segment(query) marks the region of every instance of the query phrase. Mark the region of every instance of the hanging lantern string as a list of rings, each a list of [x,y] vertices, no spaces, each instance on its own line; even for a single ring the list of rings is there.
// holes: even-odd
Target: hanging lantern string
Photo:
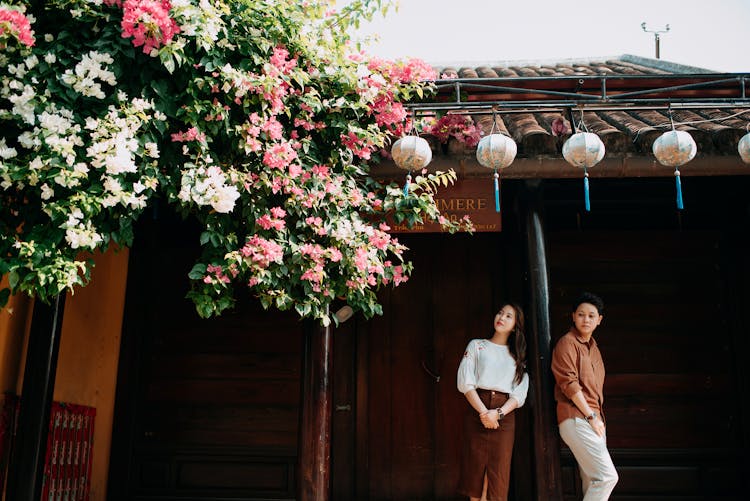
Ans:
[[[584,194],[585,210],[590,213],[590,198],[589,175],[586,167],[584,165]],[[581,118],[579,124],[584,132],[589,133],[589,131],[585,123],[584,118],[584,111],[582,107],[580,110]]]
[[[656,128],[668,127],[672,127],[673,131],[676,125],[690,125],[713,122],[720,122],[728,120],[750,112],[750,109],[741,111],[725,117],[704,119],[700,120],[684,121],[673,122],[671,114],[671,107],[670,109],[670,122],[660,123],[662,124],[650,125],[638,129],[634,135],[633,142],[637,142],[640,132],[644,130]],[[746,127],[750,133],[750,122]]]
[[[581,115],[581,119],[579,123],[580,126],[582,126],[583,131],[588,133],[589,131],[586,125],[585,126],[584,116],[584,112],[582,108],[580,110]]]
[[[500,213],[500,201],[499,178],[499,174],[497,169],[494,169],[494,175],[493,173],[494,183],[494,191],[495,207],[496,213]],[[490,135],[494,134],[496,128],[497,122],[496,111],[493,107],[492,121],[492,125]]]
[[[673,132],[675,129],[675,124],[674,124],[672,111],[671,104],[670,105],[668,108],[668,110],[669,118],[672,130]]]
[[[676,165],[674,173],[676,185],[676,204],[678,210],[683,210],[684,206],[682,193],[681,182],[679,167]],[[675,127],[672,114],[671,104],[668,108],[669,117],[673,132],[675,131]]]

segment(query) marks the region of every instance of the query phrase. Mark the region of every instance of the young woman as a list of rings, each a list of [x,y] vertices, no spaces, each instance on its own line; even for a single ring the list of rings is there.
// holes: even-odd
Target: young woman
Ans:
[[[472,500],[505,501],[508,495],[510,466],[514,439],[514,410],[524,404],[528,390],[529,380],[524,370],[526,365],[526,348],[523,313],[519,306],[507,302],[494,317],[494,333],[489,339],[475,339],[469,342],[458,370],[457,379],[458,390],[466,397],[469,405],[464,425],[463,453],[458,491]]]
[[[571,450],[578,463],[583,485],[584,501],[606,501],[617,483],[618,476],[607,448],[605,422],[602,410],[605,372],[602,356],[592,335],[602,321],[604,305],[600,297],[590,293],[583,293],[574,303],[572,312],[573,326],[556,344],[552,358],[552,370],[556,380],[555,393],[559,429],[561,437]]]

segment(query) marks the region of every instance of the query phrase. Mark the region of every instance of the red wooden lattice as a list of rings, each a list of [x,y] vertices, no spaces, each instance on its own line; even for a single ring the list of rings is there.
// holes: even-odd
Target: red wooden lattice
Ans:
[[[96,410],[92,407],[57,402],[53,402],[51,412],[50,425],[45,459],[44,480],[41,501],[88,501],[91,481],[93,434]],[[0,466],[0,481],[6,471],[8,450],[13,448],[12,439],[15,433],[18,412],[19,398],[7,394],[0,421],[0,459],[5,459]]]
[[[95,409],[86,406],[53,402],[51,415],[45,466],[45,477],[41,500],[49,501],[66,500],[87,501],[89,497],[92,462],[92,451],[94,427]]]

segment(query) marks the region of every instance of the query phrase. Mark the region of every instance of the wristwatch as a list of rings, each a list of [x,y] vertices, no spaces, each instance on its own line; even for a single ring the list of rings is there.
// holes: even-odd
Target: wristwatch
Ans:
[[[501,409],[502,408],[498,408],[496,409],[495,409],[498,415],[498,421],[502,420],[505,416],[505,415]]]
[[[591,421],[596,418],[597,418],[597,414],[596,412],[592,412],[591,414],[585,417],[586,421],[590,422]]]

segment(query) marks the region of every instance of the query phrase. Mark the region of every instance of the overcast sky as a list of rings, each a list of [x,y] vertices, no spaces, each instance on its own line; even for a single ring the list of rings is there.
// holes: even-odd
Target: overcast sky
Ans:
[[[660,48],[661,59],[722,72],[750,72],[750,0],[574,0],[570,1],[528,0],[400,0],[400,8],[362,27],[360,34],[379,34],[380,41],[368,46],[367,53],[390,59],[416,57],[433,64],[452,63],[493,62],[590,58],[631,54],[644,57],[655,57],[654,35],[643,31],[640,24],[645,21],[649,30],[663,30],[668,23],[671,31],[661,34]]]

